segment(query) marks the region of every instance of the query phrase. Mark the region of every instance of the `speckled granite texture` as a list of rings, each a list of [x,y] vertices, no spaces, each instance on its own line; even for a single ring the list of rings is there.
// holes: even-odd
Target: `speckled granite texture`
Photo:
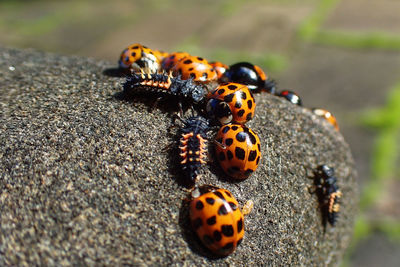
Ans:
[[[323,120],[318,119],[305,109],[273,96],[265,94],[256,96],[257,107],[255,118],[248,125],[259,134],[262,144],[263,159],[256,173],[243,182],[231,183],[213,163],[205,167],[200,182],[228,188],[242,205],[249,199],[254,200],[254,209],[246,218],[246,236],[242,244],[233,255],[223,258],[215,258],[204,249],[191,231],[187,217],[187,203],[188,189],[181,185],[173,151],[169,145],[174,142],[178,128],[170,128],[173,123],[171,115],[176,105],[164,100],[156,108],[152,108],[154,97],[139,96],[128,99],[120,97],[122,78],[104,75],[103,71],[114,64],[81,58],[65,57],[26,50],[22,51],[2,48],[0,52],[0,244],[0,265],[30,266],[35,265],[97,265],[170,266],[217,265],[245,266],[255,265],[312,266],[335,265],[339,262],[350,240],[357,201],[355,183],[356,176],[350,151],[342,136]],[[310,193],[312,168],[325,163],[335,167],[343,197],[340,218],[336,227],[323,226],[316,195]]]

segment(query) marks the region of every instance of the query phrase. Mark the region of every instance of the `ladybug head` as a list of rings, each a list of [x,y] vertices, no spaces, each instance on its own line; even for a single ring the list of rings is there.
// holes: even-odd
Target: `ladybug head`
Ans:
[[[231,122],[233,118],[232,113],[232,112],[229,105],[225,102],[218,99],[210,99],[207,104],[206,110],[209,116],[214,119],[218,120],[221,124],[227,124]]]

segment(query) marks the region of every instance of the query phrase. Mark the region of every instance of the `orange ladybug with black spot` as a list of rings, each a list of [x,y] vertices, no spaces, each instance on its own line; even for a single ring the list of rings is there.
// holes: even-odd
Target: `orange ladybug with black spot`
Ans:
[[[210,64],[214,69],[216,71],[218,80],[220,80],[223,76],[225,72],[229,69],[229,66],[221,62],[217,61],[213,62],[210,63]]]
[[[239,124],[230,124],[222,127],[218,132],[215,139],[216,148],[215,149],[217,159],[221,167],[225,173],[233,178],[242,180],[248,178],[257,168],[261,159],[261,149],[260,140],[257,134],[247,127]]]
[[[214,119],[218,120],[222,124],[227,124],[231,122],[237,122],[235,123],[243,124],[250,120],[254,117],[255,109],[256,106],[254,98],[251,92],[247,86],[242,84],[236,83],[223,83],[207,96],[208,100],[206,109],[209,116]]]
[[[209,64],[207,60],[201,57],[193,56],[187,56],[180,59],[172,68],[172,70],[175,76],[180,75],[182,79],[186,80],[187,79],[192,79],[199,82],[203,83],[207,83],[212,82],[217,80],[217,73],[213,67],[213,66]]]
[[[190,56],[190,54],[186,52],[175,52],[167,55],[162,61],[162,69],[167,72],[171,70],[178,62],[180,60],[185,57]]]
[[[252,205],[252,201],[248,201],[241,212],[238,202],[232,194],[228,190],[206,185],[193,190],[191,195],[192,199],[190,203],[190,218],[191,224],[197,235],[203,244],[214,253],[222,256],[226,256],[232,253],[241,242],[244,236],[244,215],[250,212]]]
[[[152,73],[156,73],[160,69],[161,65],[161,60],[163,52],[159,51],[153,50],[145,46],[138,43],[135,43],[123,50],[120,56],[119,62],[119,66],[123,71],[139,72],[142,70],[146,72]]]

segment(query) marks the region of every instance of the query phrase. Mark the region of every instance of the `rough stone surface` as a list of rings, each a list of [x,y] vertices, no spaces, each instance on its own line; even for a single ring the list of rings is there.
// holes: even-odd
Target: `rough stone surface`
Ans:
[[[127,99],[120,97],[122,78],[104,75],[103,71],[113,64],[83,58],[65,57],[37,52],[0,49],[0,191],[0,265],[120,265],[125,264],[138,266],[151,265],[246,265],[317,266],[338,264],[350,240],[357,200],[354,164],[350,151],[341,134],[337,132],[326,122],[315,117],[308,111],[276,97],[265,94],[256,96],[257,107],[256,116],[249,125],[261,137],[263,158],[256,173],[245,181],[233,183],[212,163],[205,167],[199,184],[211,184],[229,189],[242,205],[249,199],[254,200],[254,209],[246,218],[246,236],[242,244],[233,255],[223,258],[215,258],[201,245],[189,227],[187,205],[188,189],[183,186],[178,171],[175,150],[169,146],[176,138],[177,128],[170,128],[173,123],[171,115],[176,105],[164,100],[152,110],[154,97],[142,95]],[[323,225],[316,195],[310,193],[312,169],[321,164],[334,166],[343,195],[340,218],[336,227]]]

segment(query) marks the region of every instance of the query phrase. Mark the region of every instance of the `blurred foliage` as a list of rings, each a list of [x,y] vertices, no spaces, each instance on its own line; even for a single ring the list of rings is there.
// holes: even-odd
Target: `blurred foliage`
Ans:
[[[336,7],[340,0],[321,0],[313,13],[302,23],[298,29],[297,34],[299,39],[305,41],[313,41],[313,40],[320,30],[322,24],[330,13],[334,7]]]
[[[387,50],[400,51],[400,37],[392,35],[385,33],[378,32],[364,33],[349,32],[333,31],[319,31],[314,37],[313,42],[320,44],[341,47],[359,49],[374,49]]]

